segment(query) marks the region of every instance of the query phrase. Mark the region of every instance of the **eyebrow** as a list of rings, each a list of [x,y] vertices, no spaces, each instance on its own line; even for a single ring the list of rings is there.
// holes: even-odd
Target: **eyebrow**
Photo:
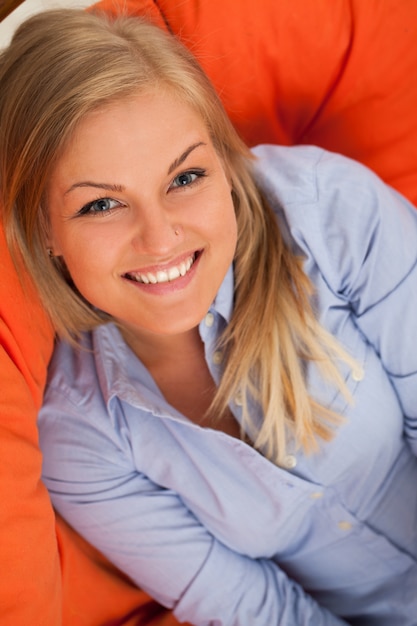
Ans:
[[[179,167],[195,149],[201,146],[205,146],[206,144],[204,142],[200,141],[189,146],[178,158],[173,161],[168,170],[168,175],[172,173],[175,169]]]
[[[119,193],[124,191],[123,185],[103,183],[90,181],[82,181],[73,184],[65,191],[64,195],[66,195],[77,188],[86,188],[84,187],[96,188]],[[183,163],[194,150],[201,146],[206,146],[204,142],[200,141],[191,145],[177,158],[172,162],[168,169],[168,176]]]
[[[64,195],[66,195],[72,191],[77,188],[81,188],[88,187],[97,188],[119,193],[124,191],[124,187],[120,185],[103,183],[90,181],[81,181],[83,182],[74,183],[69,189],[65,191]]]

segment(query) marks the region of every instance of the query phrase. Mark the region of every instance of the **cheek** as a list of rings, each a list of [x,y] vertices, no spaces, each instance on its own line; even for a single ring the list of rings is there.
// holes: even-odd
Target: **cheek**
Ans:
[[[114,281],[110,268],[105,266],[102,260],[95,254],[88,254],[84,251],[80,250],[80,256],[73,255],[69,256],[65,262],[67,269],[76,288],[79,292],[91,305],[105,311],[108,304],[110,290],[114,288]]]
[[[71,277],[78,289],[82,292],[85,284],[87,287],[94,277],[98,277],[105,270],[106,264],[110,261],[108,252],[112,249],[101,246],[99,241],[95,240],[86,240],[85,238],[74,235],[61,242],[61,255]]]
[[[63,258],[69,270],[90,272],[110,264],[112,257],[112,253],[116,248],[115,244],[118,239],[118,231],[114,228],[101,228],[97,226],[90,227],[77,224],[76,227],[66,229],[58,240]]]

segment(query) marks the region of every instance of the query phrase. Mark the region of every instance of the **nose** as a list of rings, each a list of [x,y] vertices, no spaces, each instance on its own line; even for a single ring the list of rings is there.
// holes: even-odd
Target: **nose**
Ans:
[[[178,243],[179,239],[180,229],[168,212],[162,205],[156,203],[149,206],[144,210],[137,211],[132,239],[132,244],[134,248],[142,254],[146,254],[150,256],[163,256],[170,252]]]

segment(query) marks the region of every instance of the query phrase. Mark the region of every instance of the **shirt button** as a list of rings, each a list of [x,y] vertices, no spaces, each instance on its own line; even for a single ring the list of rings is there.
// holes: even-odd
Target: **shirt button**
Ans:
[[[310,498],[313,499],[319,499],[323,497],[324,495],[324,493],[322,492],[314,492],[310,494]]]
[[[209,312],[205,317],[205,325],[208,327],[212,327],[214,322],[214,317],[213,313]]]
[[[352,526],[352,525],[350,522],[346,521],[340,521],[338,524],[339,529],[344,530],[342,531],[347,531],[351,530]]]
[[[297,460],[295,456],[291,455],[287,455],[284,461],[284,464],[287,469],[291,469],[297,466]]]
[[[359,382],[363,380],[364,376],[364,371],[363,369],[359,369],[357,370],[353,370],[352,373],[352,377],[354,381]]]
[[[236,394],[234,400],[236,405],[241,406],[243,405],[243,395],[241,390],[239,390]]]
[[[218,365],[222,362],[223,356],[221,351],[217,351],[213,353],[213,355],[212,360],[215,365]]]

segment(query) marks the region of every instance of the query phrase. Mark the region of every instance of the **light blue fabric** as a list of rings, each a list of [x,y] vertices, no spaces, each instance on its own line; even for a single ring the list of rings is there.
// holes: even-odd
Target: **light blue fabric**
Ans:
[[[357,359],[358,369],[344,372],[355,403],[350,406],[323,383],[312,365],[307,374],[312,394],[347,417],[332,443],[322,443],[320,453],[308,457],[290,445],[287,469],[278,468],[248,445],[225,434],[194,425],[167,404],[145,368],[124,343],[115,325],[107,325],[84,337],[85,350],[79,352],[59,343],[50,369],[50,380],[39,422],[44,461],[44,478],[56,508],[67,520],[143,588],[168,607],[173,607],[178,618],[200,625],[271,626],[333,626],[347,622],[356,626],[417,626],[417,211],[365,168],[342,157],[311,147],[290,148],[266,146],[257,148],[257,176],[272,205],[288,243],[305,257],[305,268],[316,288],[315,304],[320,320]],[[233,277],[231,268],[211,309],[215,321],[199,325],[207,360],[215,381],[219,380],[222,365],[215,365],[216,338],[231,317],[233,297]],[[238,401],[230,407],[239,421],[241,412]],[[263,418],[253,406],[255,423]]]

